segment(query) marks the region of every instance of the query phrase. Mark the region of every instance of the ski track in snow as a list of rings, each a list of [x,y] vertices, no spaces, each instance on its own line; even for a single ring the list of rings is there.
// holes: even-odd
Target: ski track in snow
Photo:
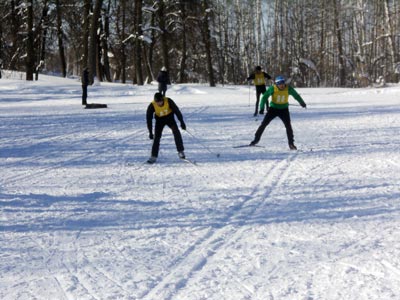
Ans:
[[[32,84],[16,80],[0,80],[1,153],[0,202],[1,214],[0,299],[11,299],[219,299],[285,300],[400,299],[400,236],[399,229],[400,205],[399,102],[400,88],[396,86],[380,89],[300,89],[308,105],[307,111],[291,106],[292,123],[299,152],[287,150],[284,127],[279,120],[271,122],[259,143],[266,148],[231,148],[250,142],[261,118],[251,118],[254,94],[250,102],[248,87],[232,86],[211,88],[200,85],[175,85],[167,93],[180,107],[190,134],[182,131],[187,158],[197,161],[197,166],[179,161],[170,129],[165,128],[157,164],[145,164],[151,147],[145,122],[145,110],[156,88],[102,83],[89,89],[89,96],[110,105],[106,110],[82,110],[80,106],[80,82],[42,76],[44,80]],[[384,100],[384,106],[375,105]]]
[[[251,218],[258,207],[264,204],[269,194],[273,192],[273,186],[279,184],[287,174],[292,157],[283,159],[266,172],[269,174],[259,182],[251,194],[245,198],[247,199],[230,211],[222,223],[228,224],[219,228],[212,228],[200,239],[183,254],[180,262],[174,262],[174,266],[167,277],[166,277],[146,294],[140,296],[141,299],[172,299],[179,291],[185,287],[187,281],[191,278],[193,273],[201,272],[201,270],[210,258],[221,248],[232,239],[240,237],[243,233],[238,228],[245,223],[245,218]],[[246,291],[253,291],[252,287],[244,287]],[[231,223],[239,224],[232,227]]]

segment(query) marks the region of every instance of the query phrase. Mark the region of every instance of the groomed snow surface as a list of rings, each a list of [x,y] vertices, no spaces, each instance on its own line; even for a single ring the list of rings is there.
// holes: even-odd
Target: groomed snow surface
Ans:
[[[0,184],[0,299],[114,299],[267,300],[400,299],[400,85],[365,89],[319,88],[297,89],[309,107],[303,110],[292,97],[290,109],[297,151],[289,151],[283,123],[277,118],[268,126],[259,144],[264,147],[233,148],[251,142],[262,117],[252,118],[255,100],[254,87],[238,86],[172,85],[166,93],[180,106],[189,132],[182,132],[187,157],[197,162],[198,166],[179,160],[171,132],[167,127],[164,132],[158,162],[153,165],[145,164],[151,148],[145,121],[145,112],[156,90],[156,85],[140,86],[104,83],[89,87],[88,103],[105,103],[109,108],[88,110],[81,107],[81,86],[78,80],[42,76],[35,82],[4,78],[0,80]]]

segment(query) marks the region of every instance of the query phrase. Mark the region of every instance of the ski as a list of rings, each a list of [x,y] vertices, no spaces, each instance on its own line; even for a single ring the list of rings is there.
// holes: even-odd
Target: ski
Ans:
[[[146,160],[147,161],[137,162],[131,162],[124,164],[128,167],[131,167],[140,168],[144,166],[145,165],[152,165],[156,163],[154,162],[155,163],[151,163]]]
[[[233,148],[237,148],[252,147],[256,147],[265,148],[264,146],[258,145],[253,145],[247,144],[245,145],[241,145],[233,146]]]
[[[196,161],[191,160],[187,158],[180,158],[181,160],[187,163],[189,163],[193,165],[197,166],[197,165]]]
[[[192,164],[193,165],[198,166],[196,161],[191,160],[186,158],[180,158],[181,161]],[[143,162],[143,164],[152,165],[156,164],[156,161],[153,161],[147,160]],[[126,165],[130,166],[134,166],[134,164],[129,163]]]

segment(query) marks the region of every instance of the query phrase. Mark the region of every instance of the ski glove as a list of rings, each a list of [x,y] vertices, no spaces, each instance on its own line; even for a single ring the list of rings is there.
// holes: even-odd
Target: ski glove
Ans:
[[[306,104],[306,103],[301,103],[301,105],[304,109],[305,108],[307,107]]]
[[[184,130],[186,130],[186,124],[183,122],[181,122],[181,128]]]
[[[154,139],[154,137],[152,132],[150,132],[149,135],[149,139],[152,140]]]

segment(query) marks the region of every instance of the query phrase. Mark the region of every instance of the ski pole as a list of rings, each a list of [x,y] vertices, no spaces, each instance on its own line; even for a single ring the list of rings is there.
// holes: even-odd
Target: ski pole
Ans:
[[[199,144],[205,149],[209,152],[214,155],[216,155],[216,157],[220,157],[220,153],[216,153],[212,151],[206,146],[196,137],[189,131],[186,129],[187,130],[183,130],[185,131],[195,140],[196,140],[198,144]]]
[[[295,104],[290,104],[289,102],[289,106],[303,107],[301,105]],[[307,107],[305,107],[303,108],[307,109]]]

